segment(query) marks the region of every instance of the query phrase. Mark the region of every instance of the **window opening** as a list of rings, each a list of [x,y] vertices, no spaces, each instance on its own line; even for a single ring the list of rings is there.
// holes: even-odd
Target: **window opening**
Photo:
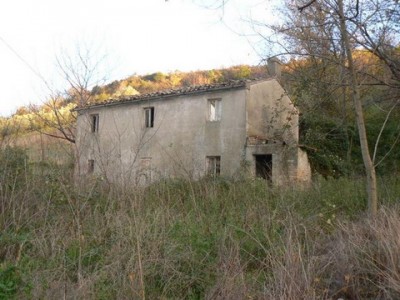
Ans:
[[[88,162],[88,174],[92,174],[94,171],[94,163],[95,163],[93,159],[89,159]]]
[[[152,158],[150,157],[143,157],[145,158],[140,158],[139,167],[139,175],[138,179],[140,184],[147,184],[151,182],[151,175],[152,177],[151,170],[151,162]]]
[[[270,154],[266,155],[255,155],[255,159],[256,177],[259,177],[268,180],[268,181],[272,181],[272,156],[273,155]]]
[[[206,157],[207,167],[207,174],[211,176],[216,176],[220,175],[220,165],[221,157],[219,156],[208,156]]]
[[[210,99],[209,101],[208,99],[209,113],[209,121],[220,121],[221,119],[222,107],[221,102],[222,104],[221,99]]]
[[[150,128],[154,127],[154,107],[149,107],[144,109],[145,113],[145,127]]]
[[[92,114],[94,115],[90,115],[91,121],[91,132],[98,132],[99,126],[99,115],[97,114]]]

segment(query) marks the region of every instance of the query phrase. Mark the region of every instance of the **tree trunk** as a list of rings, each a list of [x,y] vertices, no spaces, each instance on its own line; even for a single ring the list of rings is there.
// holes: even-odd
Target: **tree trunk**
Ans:
[[[343,0],[338,0],[339,16],[341,37],[345,46],[347,62],[350,75],[350,87],[352,91],[352,96],[355,109],[357,125],[358,129],[361,149],[367,180],[368,205],[370,216],[376,216],[378,204],[376,174],[375,167],[372,161],[369,150],[362,105],[359,88],[350,45],[349,36],[347,31],[343,5]]]

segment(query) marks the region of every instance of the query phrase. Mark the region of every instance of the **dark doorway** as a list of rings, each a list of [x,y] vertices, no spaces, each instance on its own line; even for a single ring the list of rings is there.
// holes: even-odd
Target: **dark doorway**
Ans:
[[[272,156],[273,155],[270,154],[266,155],[255,155],[256,171],[256,176],[259,177],[263,178],[269,181],[272,181]]]

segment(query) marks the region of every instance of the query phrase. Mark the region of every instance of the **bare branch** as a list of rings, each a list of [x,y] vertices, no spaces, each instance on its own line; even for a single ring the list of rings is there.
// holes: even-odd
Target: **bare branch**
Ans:
[[[312,0],[307,3],[301,6],[297,6],[297,8],[299,12],[303,12],[303,9],[304,11],[307,7],[311,6],[315,1],[316,3],[316,0]]]
[[[383,132],[385,128],[391,114],[396,107],[400,102],[400,100],[397,100],[391,108],[386,114],[386,116],[384,121],[380,129],[377,139],[375,143],[373,156],[372,161],[375,162],[376,156],[378,149],[379,143]],[[379,163],[375,165],[375,167],[383,161],[383,159],[381,159]],[[393,143],[391,149],[394,147],[395,143]],[[385,158],[391,150],[383,157]],[[399,137],[397,137],[396,142],[398,138]]]

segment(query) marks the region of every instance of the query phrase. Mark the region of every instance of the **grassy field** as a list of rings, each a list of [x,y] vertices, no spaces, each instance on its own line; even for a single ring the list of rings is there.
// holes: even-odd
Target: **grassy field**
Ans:
[[[380,179],[380,192],[381,209],[376,220],[369,220],[365,213],[366,197],[362,179],[352,178],[330,179],[316,178],[309,189],[303,190],[292,187],[281,189],[271,187],[261,180],[232,181],[221,179],[196,182],[184,181],[163,181],[146,188],[131,188],[117,189],[105,186],[103,182],[94,180],[81,189],[73,185],[71,168],[48,163],[24,164],[24,153],[20,152],[11,160],[0,159],[0,219],[2,231],[0,239],[0,299],[257,299],[400,299],[400,180],[395,176]]]

